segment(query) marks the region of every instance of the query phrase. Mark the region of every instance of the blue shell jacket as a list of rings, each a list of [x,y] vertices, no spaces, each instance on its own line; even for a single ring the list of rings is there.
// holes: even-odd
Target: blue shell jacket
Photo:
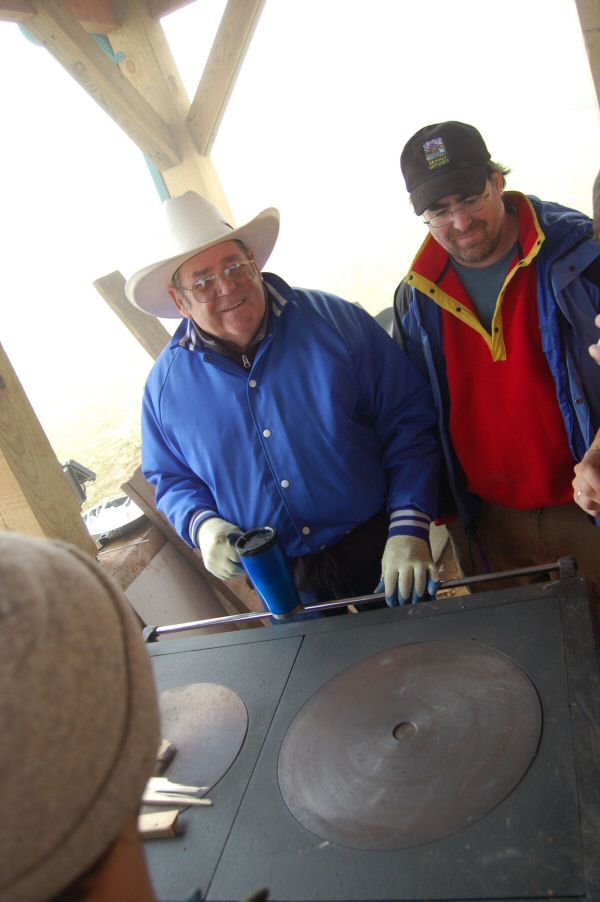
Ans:
[[[193,545],[197,526],[207,517],[217,515],[245,530],[264,525],[274,526],[289,557],[317,552],[384,508],[419,510],[430,517],[434,512],[438,491],[440,456],[435,431],[435,416],[427,381],[375,319],[359,307],[327,293],[291,288],[276,275],[263,273],[271,304],[267,331],[249,371],[196,339],[193,350],[185,338],[187,321],[183,321],[153,367],[146,384],[142,418],[142,472],[156,487],[157,505],[188,544]]]
[[[600,255],[600,243],[594,238],[591,220],[581,212],[528,196],[546,238],[537,257],[537,301],[542,344],[556,387],[556,394],[571,449],[576,460],[580,460],[591,443],[600,424],[600,368],[588,353],[588,347],[599,338],[593,319],[600,311],[600,287],[581,275]],[[480,500],[466,490],[464,476],[453,449],[448,427],[450,401],[443,354],[441,312],[437,304],[412,286],[408,311],[396,301],[394,335],[429,380],[437,412],[438,430],[445,462],[448,485],[461,520],[467,529],[474,529]],[[438,512],[440,516],[451,512],[447,500],[441,502]]]

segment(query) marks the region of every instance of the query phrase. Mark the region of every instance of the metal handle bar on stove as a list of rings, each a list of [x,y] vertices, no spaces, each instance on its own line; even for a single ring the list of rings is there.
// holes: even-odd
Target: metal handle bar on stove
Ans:
[[[553,563],[459,578],[440,582],[438,589],[448,589],[463,586],[473,585],[498,579],[503,579],[558,571],[560,578],[577,576],[577,566],[574,557],[561,557],[558,561]],[[276,615],[269,610],[230,615],[201,620],[161,626],[146,626],[142,632],[145,642],[155,642],[162,635],[214,626],[265,619],[276,619]],[[305,606],[306,612],[315,612],[331,610],[353,604],[370,604],[385,599],[384,593],[373,594],[336,600]]]

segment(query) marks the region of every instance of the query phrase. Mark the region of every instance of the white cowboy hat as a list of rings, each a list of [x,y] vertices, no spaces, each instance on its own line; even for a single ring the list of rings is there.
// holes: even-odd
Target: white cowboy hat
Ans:
[[[201,251],[228,240],[242,240],[252,252],[259,270],[263,268],[274,247],[279,229],[279,212],[274,208],[267,208],[247,224],[235,229],[226,221],[222,213],[204,197],[193,191],[189,191],[179,197],[167,199],[162,206],[162,231],[152,241],[159,249],[160,261],[144,266],[128,278],[125,288],[126,297],[137,307],[158,317],[177,318],[180,314],[167,289],[174,272],[188,259]]]

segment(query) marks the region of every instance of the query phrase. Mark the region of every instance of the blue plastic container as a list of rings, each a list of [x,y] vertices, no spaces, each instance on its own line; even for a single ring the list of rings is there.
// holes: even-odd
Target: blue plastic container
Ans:
[[[253,584],[260,595],[267,609],[271,611],[277,619],[285,619],[304,610],[293,577],[292,568],[277,539],[276,530],[268,526],[248,530],[236,539],[234,546],[240,557],[240,561]]]

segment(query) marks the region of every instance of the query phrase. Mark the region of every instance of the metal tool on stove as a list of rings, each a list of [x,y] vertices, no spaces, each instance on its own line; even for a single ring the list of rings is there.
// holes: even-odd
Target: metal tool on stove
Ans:
[[[479,584],[497,580],[548,573],[558,573],[560,578],[577,576],[577,566],[574,557],[566,556],[553,563],[454,579],[440,582],[438,590]],[[214,626],[265,619],[276,619],[276,615],[270,610],[257,612],[252,612],[162,626],[146,626],[142,632],[145,642],[155,642],[163,635]],[[304,611],[308,613],[331,610],[354,604],[368,605],[385,599],[384,592],[375,594],[341,599],[305,606]]]
[[[200,797],[196,794],[208,791],[208,786],[199,786],[189,785],[172,782],[164,777],[151,777],[147,784],[143,794],[142,803],[146,805],[174,807],[189,806],[212,806],[212,800]]]

